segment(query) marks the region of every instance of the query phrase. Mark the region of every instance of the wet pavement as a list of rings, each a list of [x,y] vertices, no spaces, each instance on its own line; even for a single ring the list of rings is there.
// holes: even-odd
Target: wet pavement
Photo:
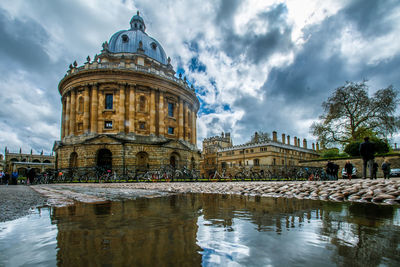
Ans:
[[[318,181],[284,181],[274,182],[210,182],[192,183],[186,182],[164,183],[111,183],[89,184],[66,184],[38,185],[31,187],[48,198],[48,205],[57,206],[72,205],[75,201],[89,203],[99,202],[111,200],[134,199],[138,197],[154,197],[179,193],[209,193],[246,195],[266,197],[279,197],[303,199],[325,200],[332,201],[344,201],[396,205],[400,204],[400,179],[395,179],[385,180],[381,179],[375,180],[360,180]]]
[[[42,206],[46,204],[46,198],[32,189],[30,186],[18,185],[0,185],[0,222],[12,220],[26,215],[30,213],[31,209],[38,206]]]
[[[400,205],[400,178],[386,180],[361,180],[317,181],[242,182],[208,182],[194,183],[186,182],[164,183],[126,183],[58,184],[23,186],[25,185],[10,186],[0,185],[0,222],[16,219],[28,214],[35,207],[48,205],[58,207],[72,205],[77,202],[88,203],[97,203],[112,200],[134,199],[144,197],[149,198],[181,193],[203,193],[244,195],[268,197],[281,197],[288,198],[354,202]]]

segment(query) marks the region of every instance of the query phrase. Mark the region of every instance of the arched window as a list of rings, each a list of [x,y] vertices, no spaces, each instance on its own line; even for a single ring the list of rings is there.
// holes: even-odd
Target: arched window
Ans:
[[[44,160],[43,163],[51,163],[50,160]]]
[[[148,159],[149,157],[147,153],[142,151],[143,152],[140,152],[136,155],[136,159],[137,167],[139,171],[144,171],[148,170],[149,166]]]
[[[84,100],[82,96],[80,96],[78,102],[78,111],[79,113],[83,113],[84,105]]]
[[[170,157],[170,163],[171,167],[175,168],[179,168],[180,155],[178,153],[174,152],[173,152]]]
[[[145,112],[146,110],[146,97],[144,96],[140,96],[139,101],[139,111],[141,112]]]
[[[105,149],[102,149],[98,150],[97,155],[97,166],[104,169],[105,170],[111,170],[112,168],[112,154],[110,150],[103,148]]]
[[[78,159],[78,154],[76,152],[72,152],[70,155],[69,167],[72,168],[76,168],[78,164],[77,165]]]
[[[36,159],[35,158],[32,162],[36,163],[40,163],[40,160]]]

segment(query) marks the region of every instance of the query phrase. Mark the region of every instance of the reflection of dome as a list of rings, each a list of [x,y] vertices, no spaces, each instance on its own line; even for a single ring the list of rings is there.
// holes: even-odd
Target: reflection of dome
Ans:
[[[132,17],[130,24],[131,24],[131,28],[128,30],[123,30],[116,33],[110,38],[108,48],[109,52],[114,53],[143,53],[148,56],[154,59],[163,64],[167,65],[167,58],[163,48],[161,46],[158,41],[148,36],[145,32],[146,27],[142,18],[140,17],[138,11],[138,14]]]

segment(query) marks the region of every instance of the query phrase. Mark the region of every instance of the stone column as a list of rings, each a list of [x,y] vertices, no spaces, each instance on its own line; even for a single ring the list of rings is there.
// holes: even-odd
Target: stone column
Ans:
[[[97,125],[97,132],[99,133],[103,133],[104,123],[103,115],[102,113],[105,107],[104,91],[100,90],[100,85],[98,88],[98,106]],[[114,96],[113,97],[114,99]]]
[[[129,132],[135,133],[135,119],[136,105],[135,92],[135,88],[132,84],[130,87],[129,85]]]
[[[159,108],[158,106],[159,112],[159,134],[160,136],[164,136],[165,134],[165,125],[164,121],[165,119],[164,102],[164,91],[160,90],[159,97]]]
[[[76,93],[75,88],[72,88],[71,91],[71,102],[70,119],[70,134],[75,135],[76,115]]]
[[[196,119],[194,110],[192,110],[191,113],[191,121],[192,119],[191,126],[191,143],[194,144],[196,143],[195,136]]]
[[[90,112],[89,108],[90,104],[89,89],[88,85],[87,87],[86,85],[84,92],[84,112],[83,119],[84,117],[83,124],[83,129],[84,133],[88,133],[90,131],[89,126],[90,128],[89,122],[90,116]]]
[[[155,100],[155,92],[152,88],[151,90],[150,103],[149,109],[150,117],[150,134],[155,134],[155,115],[156,111]]]
[[[186,104],[184,104],[184,140],[188,140],[188,133],[189,125],[188,121],[189,123],[188,109],[188,105]]]
[[[69,92],[65,94],[66,102],[66,109],[65,122],[65,136],[68,136],[70,134],[69,129],[70,129],[69,124],[70,117],[71,101],[70,93]]]
[[[179,139],[183,139],[184,134],[183,119],[183,107],[184,103],[182,99],[183,98],[179,98],[179,106],[178,123],[178,137]]]
[[[91,108],[91,131],[92,133],[96,133],[97,132],[98,108],[98,85],[96,84],[92,86],[92,92],[91,101],[92,99]]]
[[[119,128],[119,132],[125,132],[125,85],[120,85],[119,88],[119,103],[118,112]]]
[[[197,114],[195,111],[194,116],[195,119],[194,120],[194,145],[197,146]]]
[[[62,97],[62,114],[61,123],[62,121],[61,126],[61,141],[65,136],[65,123],[66,117],[65,119],[66,115],[66,105],[67,101],[66,100],[66,96]]]

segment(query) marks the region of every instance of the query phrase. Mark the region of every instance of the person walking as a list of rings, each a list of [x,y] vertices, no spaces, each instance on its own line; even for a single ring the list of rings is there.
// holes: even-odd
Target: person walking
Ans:
[[[348,179],[351,180],[354,166],[353,165],[350,161],[351,160],[347,160],[345,166],[344,166],[347,176]]]
[[[35,170],[34,168],[30,168],[27,174],[28,182],[29,184],[33,184],[34,182],[35,177],[36,175]]]
[[[387,159],[385,159],[381,166],[382,172],[383,170],[384,178],[385,179],[389,179],[390,177],[390,164]]]
[[[369,137],[364,137],[364,142],[360,144],[359,150],[360,154],[363,159],[363,179],[367,179],[367,166],[369,170],[369,176],[371,180],[373,177],[373,170],[374,158],[375,148],[374,143],[373,143],[369,141]]]
[[[12,183],[13,185],[17,185],[18,177],[18,173],[19,172],[15,171],[13,173],[12,171],[11,177]]]

